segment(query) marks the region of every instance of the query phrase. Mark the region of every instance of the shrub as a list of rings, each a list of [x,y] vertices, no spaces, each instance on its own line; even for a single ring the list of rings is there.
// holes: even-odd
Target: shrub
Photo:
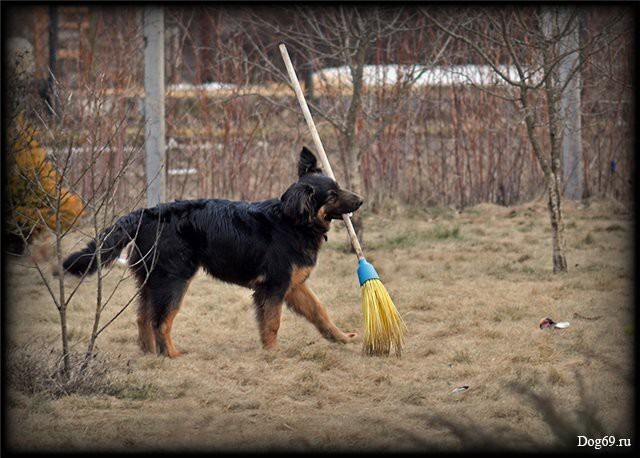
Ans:
[[[54,350],[42,343],[31,342],[25,344],[9,346],[6,357],[6,373],[8,384],[12,388],[29,396],[39,395],[54,399],[73,394],[86,395],[104,394],[117,396],[124,390],[123,384],[110,376],[112,369],[106,360],[95,356],[89,365],[84,365],[84,355],[76,353],[70,355],[71,364],[68,372],[64,373],[60,358],[55,357]]]
[[[22,253],[30,241],[45,229],[55,230],[58,220],[63,231],[71,227],[83,211],[83,203],[80,197],[61,185],[62,179],[47,156],[45,149],[41,147],[36,138],[37,132],[24,119],[21,113],[9,130],[10,147],[8,153],[7,164],[9,181],[8,186],[9,203],[8,208],[7,225],[10,247],[13,252]]]

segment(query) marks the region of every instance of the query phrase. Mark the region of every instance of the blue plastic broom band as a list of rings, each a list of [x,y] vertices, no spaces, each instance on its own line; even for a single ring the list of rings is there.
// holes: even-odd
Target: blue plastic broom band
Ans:
[[[359,260],[359,266],[357,271],[360,284],[361,285],[367,281],[373,279],[378,279],[379,276],[375,269],[373,265],[369,263],[364,258]]]

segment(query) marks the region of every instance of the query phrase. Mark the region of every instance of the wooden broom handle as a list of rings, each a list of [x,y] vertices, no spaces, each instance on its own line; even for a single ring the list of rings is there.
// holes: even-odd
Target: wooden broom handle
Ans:
[[[335,177],[332,170],[310,112],[287,50],[285,44],[281,43],[279,46],[289,77],[306,121],[309,128],[316,148],[323,166],[325,173],[335,181]],[[348,232],[349,237],[353,247],[359,259],[364,259],[364,255],[349,215],[343,213],[342,217]]]

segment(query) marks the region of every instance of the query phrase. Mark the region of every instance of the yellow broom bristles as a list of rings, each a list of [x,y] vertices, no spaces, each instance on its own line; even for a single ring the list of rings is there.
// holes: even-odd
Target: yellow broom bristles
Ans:
[[[364,322],[363,353],[370,356],[375,356],[379,355],[388,356],[394,347],[396,356],[401,356],[406,326],[398,312],[385,287],[379,279],[373,278],[363,283],[361,287],[362,293],[362,305]]]

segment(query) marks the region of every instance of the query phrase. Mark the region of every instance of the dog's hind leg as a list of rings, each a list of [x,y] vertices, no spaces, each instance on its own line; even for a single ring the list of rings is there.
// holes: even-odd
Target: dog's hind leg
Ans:
[[[163,355],[172,358],[182,355],[176,348],[171,336],[171,331],[174,320],[183,302],[189,282],[185,280],[174,280],[167,283],[165,278],[165,285],[156,289],[149,288],[147,291],[149,295],[149,306],[153,314],[151,325],[156,346],[156,351],[159,355]]]
[[[137,315],[137,320],[139,340],[139,345],[143,353],[156,353],[156,343],[152,323],[152,319],[153,313],[149,306],[148,301],[144,294],[141,294],[139,301],[139,305]]]
[[[171,336],[171,331],[174,319],[178,312],[179,306],[176,307],[172,307],[163,322],[162,322],[154,329],[157,345],[157,351],[159,354],[167,356],[171,358],[175,358],[183,354],[177,350]]]
[[[332,341],[348,342],[357,337],[357,333],[345,333],[338,328],[330,319],[326,310],[315,294],[305,283],[301,283],[292,287],[285,295],[285,300],[288,306],[295,312],[303,316],[314,325],[325,338]]]

